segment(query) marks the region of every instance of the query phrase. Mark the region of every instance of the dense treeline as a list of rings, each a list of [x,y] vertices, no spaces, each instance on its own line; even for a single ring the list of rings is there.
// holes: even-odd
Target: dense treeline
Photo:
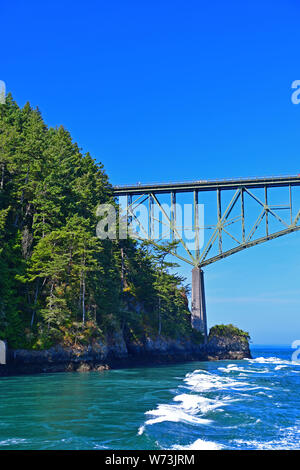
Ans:
[[[46,126],[38,109],[33,109],[28,103],[21,109],[8,94],[5,104],[0,105],[0,338],[6,339],[11,347],[44,348],[57,343],[68,344],[84,344],[113,331],[124,330],[137,337],[145,333],[169,336],[190,334],[189,315],[186,299],[186,290],[180,277],[169,273],[170,264],[165,261],[165,251],[138,244],[133,240],[98,240],[95,229],[97,224],[96,209],[98,204],[106,202],[114,203],[111,187],[102,165],[95,162],[89,154],[83,154],[64,127],[50,128]]]

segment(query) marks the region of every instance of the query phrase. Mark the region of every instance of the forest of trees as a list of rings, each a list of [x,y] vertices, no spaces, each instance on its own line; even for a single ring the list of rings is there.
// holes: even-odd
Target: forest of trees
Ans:
[[[58,343],[65,345],[86,344],[113,331],[126,331],[138,337],[144,334],[174,337],[191,334],[186,288],[181,277],[170,273],[171,264],[166,261],[166,251],[130,240],[99,240],[96,236],[96,209],[98,204],[106,202],[115,204],[110,183],[102,165],[94,160],[89,153],[83,155],[65,127],[53,128],[47,127],[38,109],[33,109],[28,103],[21,109],[9,94],[5,104],[0,104],[0,339],[6,339],[10,347],[42,349]]]

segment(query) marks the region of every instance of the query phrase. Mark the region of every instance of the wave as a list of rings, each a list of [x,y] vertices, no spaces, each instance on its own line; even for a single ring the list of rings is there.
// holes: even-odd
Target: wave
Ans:
[[[172,449],[177,450],[219,450],[223,448],[223,446],[214,442],[204,440],[200,439],[197,439],[196,441],[188,445],[176,445],[172,446]]]
[[[138,435],[143,434],[146,426],[164,422],[180,422],[197,425],[210,425],[213,420],[202,417],[212,411],[218,409],[222,410],[222,408],[237,400],[229,396],[225,396],[221,398],[209,398],[201,395],[190,393],[184,393],[174,396],[172,404],[159,404],[157,408],[146,412],[145,415],[152,416],[138,429]],[[184,381],[191,386],[192,391],[199,391],[198,383],[200,375],[206,379],[202,384],[202,389],[207,390],[216,387],[220,388],[220,382],[221,378],[203,371],[196,370],[192,373],[186,375]],[[225,379],[227,388],[230,383]],[[238,384],[238,382],[233,383]]]
[[[269,358],[263,357],[257,357],[259,358],[251,359],[244,359],[247,361],[251,363],[257,364],[262,364],[279,365],[296,366],[300,366],[300,362],[298,361],[285,360],[277,357],[267,357]]]
[[[251,449],[258,450],[300,450],[300,442],[297,440],[295,443],[295,436],[286,435],[288,436],[276,440],[276,439],[264,442],[257,440],[248,440],[238,439],[231,441],[235,448]]]
[[[0,441],[0,447],[2,446],[6,446],[22,444],[27,442],[27,440],[26,439],[18,438],[11,438],[4,440]]]
[[[159,404],[156,409],[150,410],[144,413],[151,417],[138,429],[138,435],[143,434],[147,425],[151,425],[169,421],[170,422],[180,422],[199,425],[210,425],[213,420],[202,417],[212,411],[217,409],[221,409],[228,405],[240,399],[229,395],[232,390],[245,391],[243,390],[267,389],[267,387],[254,386],[247,382],[226,377],[210,373],[204,370],[197,370],[187,374],[184,379],[184,382],[192,393],[185,393],[177,395],[173,398],[173,403],[169,404]],[[203,396],[203,392],[220,391],[227,393],[226,396],[213,398]],[[234,365],[229,365],[232,369]]]
[[[139,429],[139,435],[143,434],[147,426],[165,422],[179,422],[186,425],[182,430],[182,436],[194,436],[194,440],[187,444],[180,442],[175,438],[169,448],[181,450],[251,449],[291,449],[300,448],[300,427],[288,429],[285,425],[279,433],[277,426],[282,420],[283,408],[277,413],[276,409],[282,407],[283,399],[283,393],[285,402],[289,403],[291,389],[285,389],[285,375],[294,372],[300,372],[298,363],[276,357],[259,357],[238,363],[221,364],[210,370],[198,369],[185,375],[182,382],[176,390],[185,391],[175,395],[171,403],[160,404],[154,409],[146,412],[147,417],[145,422]],[[177,427],[169,425],[168,440],[172,439],[172,433],[176,433]],[[267,411],[271,405],[275,422],[269,419]],[[165,428],[156,428],[152,431],[161,433],[166,434]],[[201,439],[208,436],[203,426],[209,426],[209,440]],[[264,443],[265,429],[267,438]],[[214,433],[218,442],[214,442]],[[227,405],[233,405],[226,410]],[[250,425],[251,433],[247,430]],[[288,414],[286,424],[290,418]],[[236,407],[233,402],[238,402]]]
[[[157,409],[148,411],[147,410],[146,414],[154,417],[145,421],[145,425],[150,425],[167,421],[176,422],[184,422],[194,424],[211,424],[211,420],[199,417],[195,415],[197,409],[191,408],[185,408],[184,406],[172,404],[160,404]]]
[[[216,399],[212,399],[197,395],[187,394],[182,394],[175,397],[174,400],[175,401],[181,402],[181,406],[187,411],[192,413],[196,413],[200,412],[204,414],[208,413],[210,411],[223,406],[226,406],[228,401],[231,397],[226,397],[222,400]]]
[[[246,369],[246,368],[242,366],[238,366],[234,364],[229,364],[228,366],[224,367],[219,367],[218,370],[220,370],[222,372],[228,373],[235,372],[239,372],[246,376],[247,373],[258,373],[262,374],[268,372],[268,369],[266,368],[262,369],[264,370],[250,369]]]
[[[199,393],[203,393],[208,392],[214,390],[219,390],[221,391],[228,390],[229,393],[233,390],[240,391],[248,391],[258,389],[270,389],[267,387],[255,386],[246,381],[241,380],[237,380],[233,378],[210,373],[206,371],[197,370],[192,373],[188,374],[184,380],[185,383],[190,387],[192,391],[195,391]]]

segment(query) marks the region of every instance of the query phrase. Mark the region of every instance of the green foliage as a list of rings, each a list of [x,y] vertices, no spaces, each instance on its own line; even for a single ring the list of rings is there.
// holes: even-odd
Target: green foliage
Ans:
[[[222,324],[220,325],[216,325],[211,328],[209,334],[210,337],[214,336],[231,337],[238,337],[247,341],[251,338],[248,332],[246,332],[231,324],[226,325]]]
[[[10,347],[42,349],[57,343],[72,345],[87,344],[112,332],[120,330],[130,332],[136,339],[148,334],[178,337],[191,335],[187,299],[187,289],[183,284],[183,279],[168,272],[176,266],[166,261],[166,255],[171,246],[153,247],[130,240],[100,240],[94,235],[97,223],[96,208],[99,203],[114,203],[111,186],[102,165],[95,162],[89,154],[83,154],[64,127],[50,128],[46,126],[38,109],[33,109],[28,103],[21,109],[8,94],[5,104],[0,104],[0,338],[7,339]]]

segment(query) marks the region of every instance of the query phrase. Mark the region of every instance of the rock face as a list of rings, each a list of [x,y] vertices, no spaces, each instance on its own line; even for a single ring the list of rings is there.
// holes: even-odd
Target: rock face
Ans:
[[[150,338],[145,336],[142,340],[134,340],[125,337],[120,331],[111,336],[104,342],[99,341],[90,346],[78,348],[65,348],[58,346],[43,351],[21,350],[8,350],[7,365],[0,365],[0,376],[20,374],[27,374],[49,372],[78,371],[78,372],[97,371],[101,372],[109,368],[117,368],[144,365],[150,365],[197,360],[201,361],[225,359],[236,360],[251,357],[248,340],[237,336],[227,337],[209,336],[207,343],[197,343],[190,340],[183,340],[167,339],[163,337]]]
[[[220,360],[225,359],[236,360],[240,360],[246,358],[251,358],[251,354],[248,340],[244,338],[237,336],[225,337],[215,336],[210,337],[206,346],[206,351],[208,356],[208,360]]]

